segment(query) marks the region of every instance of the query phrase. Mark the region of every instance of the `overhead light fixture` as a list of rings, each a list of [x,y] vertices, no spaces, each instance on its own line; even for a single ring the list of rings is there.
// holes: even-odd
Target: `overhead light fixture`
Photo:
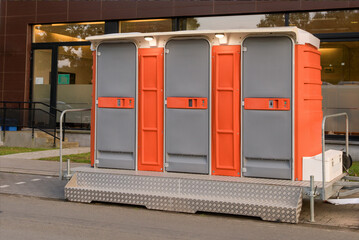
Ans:
[[[216,33],[215,36],[216,37],[220,39],[224,37],[225,36],[224,33]]]
[[[155,38],[152,36],[145,36],[144,38],[148,43],[150,47],[154,47],[157,46],[157,42]]]
[[[144,38],[145,40],[150,42],[151,41],[155,39],[151,36],[145,36]]]

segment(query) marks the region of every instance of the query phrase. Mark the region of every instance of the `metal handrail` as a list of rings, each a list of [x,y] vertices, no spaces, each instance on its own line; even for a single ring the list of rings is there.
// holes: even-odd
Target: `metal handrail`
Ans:
[[[349,154],[349,121],[348,114],[344,112],[345,113],[341,113],[329,115],[324,116],[323,120],[322,121],[322,200],[325,200],[325,127],[326,119],[329,118],[336,117],[345,116],[346,120],[346,134],[345,136],[346,152],[347,157]]]
[[[51,109],[57,110],[56,111],[61,113],[62,111],[54,107],[50,106],[50,105],[43,102],[39,102],[23,101],[24,102],[18,101],[0,101],[0,105],[1,103],[6,105],[7,104],[12,104],[10,103],[17,104],[40,104],[50,108]]]
[[[60,180],[63,180],[63,175],[62,162],[63,164],[62,157],[62,151],[63,133],[63,119],[66,113],[69,112],[78,112],[87,111],[91,111],[91,109],[67,109],[63,111],[60,116],[60,147],[59,151],[60,161],[59,176]],[[70,167],[69,164],[68,162],[67,169],[68,172]]]
[[[6,116],[7,110],[14,109],[19,110],[19,119],[23,118],[21,117],[21,111],[30,111],[31,115],[29,121],[30,121],[29,125],[32,130],[32,138],[34,138],[34,134],[35,128],[44,132],[48,134],[54,138],[53,144],[55,147],[56,143],[56,139],[60,139],[56,136],[56,116],[57,112],[62,112],[62,111],[53,107],[48,104],[42,102],[24,101],[0,101],[0,110],[3,110],[3,119],[1,124],[3,127],[3,136],[5,137],[7,123],[6,125]],[[54,125],[53,126],[49,128],[53,129],[53,133],[51,133],[47,130],[43,129],[39,126],[35,127],[34,124],[35,112],[38,111],[44,113],[48,115],[51,120],[51,118],[54,119],[53,123],[50,119],[49,123]],[[49,112],[44,110],[40,108],[36,108],[36,104],[38,104],[50,108]],[[22,127],[26,125],[23,124],[17,124],[18,127]],[[16,107],[8,107],[8,105],[14,105],[14,104],[18,106]],[[25,106],[26,104],[30,106],[26,107]]]

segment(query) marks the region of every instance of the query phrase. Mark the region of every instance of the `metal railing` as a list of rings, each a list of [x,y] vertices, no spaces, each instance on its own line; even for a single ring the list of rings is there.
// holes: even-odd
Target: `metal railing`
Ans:
[[[25,128],[31,128],[32,132],[32,138],[34,138],[35,133],[35,129],[39,130],[46,133],[54,138],[54,146],[56,143],[56,139],[60,139],[56,135],[56,119],[57,113],[63,112],[43,102],[17,101],[0,101],[0,109],[1,113],[0,116],[1,118],[0,123],[2,127],[3,133],[4,138],[8,127]],[[41,118],[46,120],[41,123],[36,121],[37,117]]]
[[[348,114],[346,113],[337,113],[339,114],[325,115],[322,121],[322,196],[322,200],[325,200],[325,124],[327,119],[330,118],[345,116],[346,120],[346,129],[345,136],[346,154],[348,157],[349,153],[349,123]]]
[[[62,162],[63,164],[62,155],[62,145],[64,132],[63,123],[63,119],[65,118],[65,114],[69,112],[76,112],[91,111],[91,109],[67,109],[62,112],[60,116],[60,144],[59,155],[60,159],[59,176],[60,180],[63,180],[64,175],[63,174]],[[67,164],[67,173],[65,176],[66,178],[70,178],[71,177],[70,168],[70,162],[68,159]]]
[[[47,134],[53,138],[53,145],[56,146],[56,140],[61,140],[58,136],[57,131],[59,128],[59,124],[57,120],[63,111],[59,109],[53,107],[48,104],[43,102],[19,101],[0,101],[0,125],[3,131],[3,140],[7,131],[12,131],[11,127],[15,127],[17,130],[23,128],[28,128],[32,130],[32,137],[34,140],[35,134],[35,130],[41,131]],[[83,122],[83,118],[84,117],[80,116],[81,120],[73,122],[73,119],[66,122],[66,116],[64,119],[64,127],[65,125],[67,130],[69,129],[74,130],[89,130],[89,122]],[[65,126],[62,130],[63,134],[63,139],[65,139],[65,130]],[[75,115],[76,119],[79,117]]]

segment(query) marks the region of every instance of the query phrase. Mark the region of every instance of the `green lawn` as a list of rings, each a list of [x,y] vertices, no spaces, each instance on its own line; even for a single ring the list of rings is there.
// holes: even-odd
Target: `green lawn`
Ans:
[[[90,158],[91,154],[89,153],[81,153],[79,154],[63,155],[63,162],[66,162],[68,158],[71,162],[82,163],[90,163]],[[55,161],[59,161],[59,156],[55,157],[42,158],[39,160],[46,160]]]
[[[350,175],[357,176],[359,176],[359,162],[353,162],[352,166],[349,170]]]
[[[51,150],[50,149],[42,148],[33,148],[15,147],[10,147],[0,146],[0,155],[4,155],[20,153],[31,152],[47,150]]]

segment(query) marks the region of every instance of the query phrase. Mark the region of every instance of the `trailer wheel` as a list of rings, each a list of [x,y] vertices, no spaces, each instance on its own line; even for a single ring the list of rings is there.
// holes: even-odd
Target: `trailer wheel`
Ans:
[[[342,156],[343,162],[343,170],[345,171],[349,169],[352,165],[352,158],[350,154],[347,155],[346,152],[343,152],[343,158]]]

